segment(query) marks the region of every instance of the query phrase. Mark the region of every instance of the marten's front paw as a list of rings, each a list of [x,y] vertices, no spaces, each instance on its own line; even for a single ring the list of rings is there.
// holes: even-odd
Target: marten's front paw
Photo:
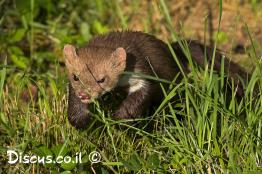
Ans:
[[[131,107],[127,108],[129,107],[120,107],[115,113],[114,115],[113,115],[115,119],[130,119],[138,117],[136,116],[136,112],[134,112],[134,111]]]
[[[68,118],[71,125],[72,125],[78,129],[85,129],[88,124],[91,120],[91,114],[83,111],[81,112],[69,112]]]

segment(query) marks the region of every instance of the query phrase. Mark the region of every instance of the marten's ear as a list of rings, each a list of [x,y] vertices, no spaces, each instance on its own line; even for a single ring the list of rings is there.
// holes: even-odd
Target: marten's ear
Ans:
[[[113,62],[113,64],[114,68],[118,68],[119,69],[124,70],[126,66],[126,54],[127,56],[125,49],[121,47],[118,48],[112,53],[113,59],[114,64]]]
[[[76,49],[73,45],[67,44],[66,44],[63,49],[63,52],[65,56],[66,62],[67,63],[73,64],[72,63],[72,61],[77,57],[78,57],[76,53]]]

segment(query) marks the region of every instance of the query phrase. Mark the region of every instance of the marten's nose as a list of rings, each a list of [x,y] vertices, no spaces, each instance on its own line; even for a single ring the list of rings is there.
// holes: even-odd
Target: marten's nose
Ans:
[[[90,99],[90,98],[87,94],[83,92],[79,92],[79,94],[78,94],[80,99]]]

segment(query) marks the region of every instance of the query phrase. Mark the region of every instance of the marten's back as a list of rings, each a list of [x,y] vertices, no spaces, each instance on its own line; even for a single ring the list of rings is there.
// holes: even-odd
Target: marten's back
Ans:
[[[121,32],[111,32],[105,35],[101,35],[96,37],[88,42],[87,47],[97,47],[115,49],[119,47],[123,47],[127,53],[127,70],[130,71],[140,72],[152,75],[154,75],[152,68],[156,74],[160,77],[168,80],[172,80],[178,71],[176,64],[167,46],[164,42],[149,34],[144,33],[140,32],[128,31]]]

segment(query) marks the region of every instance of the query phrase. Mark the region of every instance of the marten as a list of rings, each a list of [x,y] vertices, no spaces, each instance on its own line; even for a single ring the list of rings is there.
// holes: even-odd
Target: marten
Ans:
[[[112,91],[117,88],[127,92],[127,96],[122,102],[115,112],[114,117],[116,119],[139,118],[145,109],[149,107],[152,103],[159,101],[163,98],[163,93],[158,81],[156,81],[140,77],[134,74],[143,74],[172,81],[176,75],[181,74],[177,64],[167,44],[154,36],[149,34],[137,31],[116,31],[95,37],[91,40],[83,47],[78,48],[67,43],[64,47],[63,52],[65,56],[65,62],[68,74],[69,80],[68,114],[69,122],[79,130],[86,127],[91,118],[88,108],[88,104],[108,92]],[[206,53],[207,61],[210,65],[212,58],[213,48],[204,45],[199,42],[188,40],[188,48],[193,60],[200,66],[204,66]],[[240,76],[244,79],[248,78],[249,74],[237,64],[225,59],[225,70],[229,70],[228,76],[233,79],[238,86],[237,93],[240,96],[244,94],[243,87],[239,81],[236,74]],[[182,69],[187,73],[187,59],[178,42],[171,43],[171,45],[181,64]],[[223,54],[216,50],[215,56],[214,69],[219,72],[221,65],[221,61]],[[182,75],[178,76],[177,83],[182,79]],[[130,74],[123,72],[134,72]]]

